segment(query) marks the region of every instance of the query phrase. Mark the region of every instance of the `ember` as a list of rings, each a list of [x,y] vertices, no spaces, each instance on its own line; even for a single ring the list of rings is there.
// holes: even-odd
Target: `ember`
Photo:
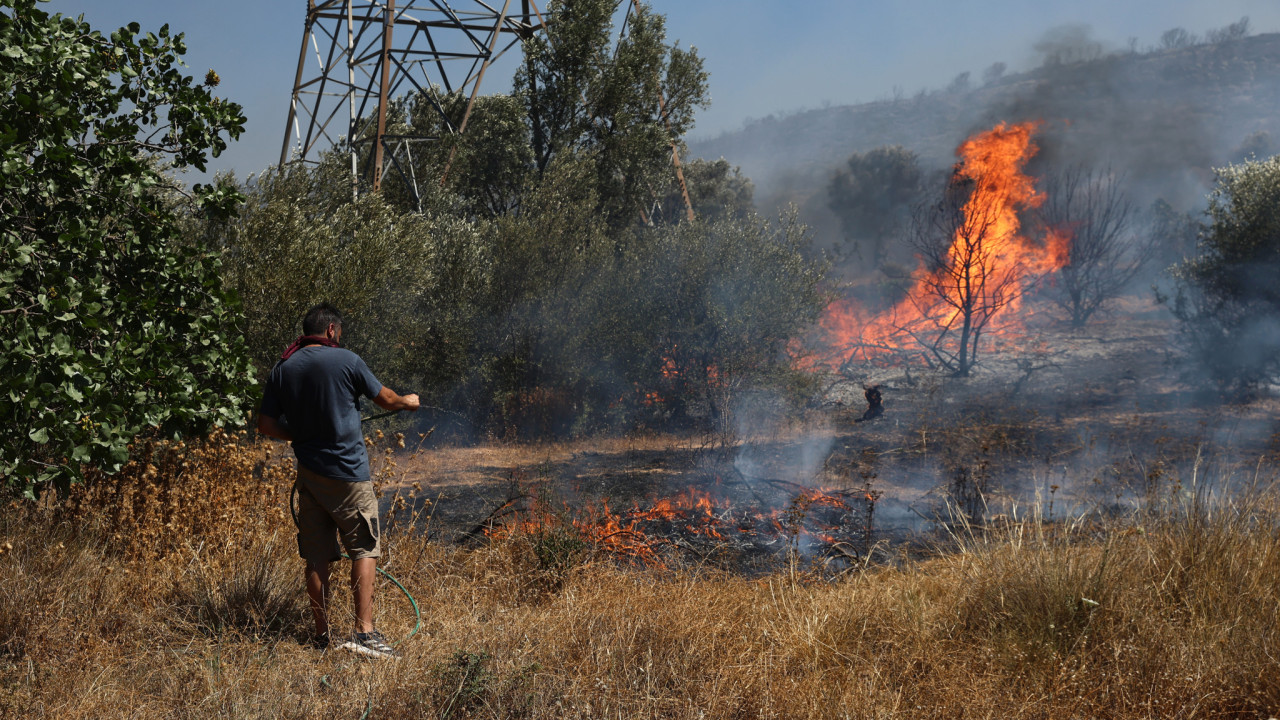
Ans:
[[[575,510],[564,504],[555,509],[542,499],[532,500],[526,508],[485,530],[490,537],[509,537],[520,534],[537,534],[555,526],[568,526],[585,541],[617,560],[652,567],[664,567],[684,551],[705,559],[715,552],[731,554],[774,554],[799,549],[815,555],[856,556],[849,548],[870,548],[871,517],[878,494],[866,489],[851,491],[793,486],[793,498],[781,509],[746,503],[739,504],[693,487],[670,497],[659,497],[616,513],[606,501],[590,502]]]

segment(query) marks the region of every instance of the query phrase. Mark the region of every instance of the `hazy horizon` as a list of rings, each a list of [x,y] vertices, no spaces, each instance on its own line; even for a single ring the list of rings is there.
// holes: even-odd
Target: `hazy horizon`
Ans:
[[[969,72],[976,82],[993,63],[1004,62],[1010,73],[1028,70],[1039,64],[1034,45],[1050,31],[1065,26],[1081,26],[1106,50],[1157,47],[1162,32],[1179,26],[1198,36],[1249,16],[1252,34],[1280,31],[1280,5],[1259,0],[1228,0],[1210,5],[1192,0],[1112,2],[1097,0],[1039,6],[1002,0],[974,9],[934,0],[892,4],[817,2],[799,10],[793,6],[757,1],[733,3],[721,0],[691,4],[657,0],[650,5],[667,18],[667,39],[698,48],[710,75],[711,106],[700,112],[689,140],[697,142],[739,129],[755,119],[831,105],[851,105],[944,86],[959,73]],[[304,3],[260,3],[232,0],[216,3],[178,3],[150,0],[53,0],[42,7],[71,16],[82,14],[94,28],[106,32],[134,20],[152,32],[165,23],[187,36],[189,73],[200,76],[211,67],[222,76],[221,95],[244,106],[248,120],[243,137],[209,165],[211,172],[232,170],[242,178],[278,161],[305,13]],[[508,91],[518,47],[489,70],[482,92]]]

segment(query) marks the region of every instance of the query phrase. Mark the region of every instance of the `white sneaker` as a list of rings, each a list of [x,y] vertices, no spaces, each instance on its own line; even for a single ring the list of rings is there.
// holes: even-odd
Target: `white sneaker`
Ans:
[[[342,645],[342,649],[370,657],[385,659],[397,659],[401,657],[400,653],[387,643],[383,635],[378,630],[367,633],[354,633],[350,640]]]

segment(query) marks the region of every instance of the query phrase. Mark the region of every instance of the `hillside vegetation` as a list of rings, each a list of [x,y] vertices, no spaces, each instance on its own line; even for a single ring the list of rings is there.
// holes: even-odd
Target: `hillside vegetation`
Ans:
[[[0,331],[17,341],[0,346],[0,716],[70,718],[1058,718],[1269,718],[1280,704],[1280,508],[1276,503],[1276,388],[1279,326],[1280,160],[1218,169],[1209,224],[1188,217],[1179,197],[1216,181],[1209,168],[1236,151],[1269,152],[1275,35],[1140,54],[1064,59],[1037,71],[915,97],[764,122],[715,143],[752,142],[757,159],[689,161],[691,220],[670,168],[709,86],[697,53],[666,42],[665,19],[639,4],[615,46],[612,0],[548,3],[558,23],[527,45],[513,95],[476,98],[471,128],[413,157],[424,187],[351,194],[348,148],[337,146],[315,166],[294,165],[187,190],[168,175],[163,161],[199,168],[241,132],[240,108],[179,71],[183,36],[131,27],[109,35],[38,9],[35,0],[0,0],[0,76],[18,83],[0,98],[0,145],[6,164],[0,212]],[[908,345],[895,354],[820,369],[801,344],[840,291],[795,213],[762,218],[740,163],[807,212],[824,204],[831,160],[894,143],[862,167],[897,167],[899,212],[874,230],[886,236],[909,224],[919,191],[934,208],[932,277],[989,278],[983,264],[947,265],[952,238],[969,239],[973,257],[998,257],[986,232],[955,232],[975,196],[1010,228],[1032,201],[1006,202],[990,175],[946,172],[958,141],[997,120],[1035,120],[1036,164],[1087,164],[1078,198],[1109,198],[1116,177],[1138,201],[1166,197],[1156,236],[1168,254],[1200,240],[1200,255],[1180,266],[1170,299],[1186,340],[1208,355],[1188,374],[1165,348],[1176,329],[1166,310],[1123,296],[1136,272],[1128,235],[1087,262],[1067,252],[1057,269],[1108,282],[1076,314],[1029,313],[1028,336],[965,334],[955,368]],[[292,523],[294,464],[287,450],[240,428],[255,410],[256,381],[296,334],[299,315],[320,300],[345,311],[344,339],[387,385],[423,396],[423,413],[364,425],[385,535],[375,621],[405,656],[385,663],[314,647]],[[428,88],[387,113],[394,130],[439,131],[435,108],[459,113],[470,99]],[[703,523],[633,520],[681,497],[700,501]],[[992,134],[1029,157],[1030,125]],[[355,618],[342,590],[329,611],[343,634]],[[986,320],[1025,290],[1007,284]],[[1002,177],[1034,196],[1015,162]],[[1066,202],[1055,216],[1082,229],[1081,215]],[[1123,172],[1091,175],[1107,159]],[[1095,223],[1104,243],[1118,224]]]
[[[882,146],[902,145],[918,154],[925,166],[943,169],[955,161],[955,149],[968,135],[1001,122],[1042,121],[1042,162],[1110,166],[1125,172],[1146,203],[1160,196],[1181,207],[1199,207],[1211,181],[1211,168],[1255,154],[1261,158],[1276,152],[1280,130],[1280,36],[1274,33],[1174,49],[1115,53],[1088,60],[1049,63],[1028,72],[1003,75],[985,84],[967,80],[944,88],[854,105],[819,108],[754,121],[736,131],[690,141],[693,157],[724,158],[756,182],[762,206],[792,201],[802,206],[804,220],[825,229],[825,185],[846,157]]]

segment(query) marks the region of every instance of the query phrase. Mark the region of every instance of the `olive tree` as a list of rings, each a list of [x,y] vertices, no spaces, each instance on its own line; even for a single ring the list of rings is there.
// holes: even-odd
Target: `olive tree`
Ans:
[[[1264,160],[1250,161],[1216,170],[1216,185],[1209,197],[1206,226],[1201,235],[1197,254],[1172,268],[1176,289],[1171,299],[1173,312],[1181,324],[1181,334],[1190,355],[1220,389],[1234,395],[1248,392],[1260,385],[1274,380],[1280,371],[1280,245],[1280,156]]]
[[[35,0],[0,0],[0,219],[0,419],[0,477],[8,490],[33,495],[45,482],[78,480],[85,464],[112,472],[126,461],[130,442],[142,432],[174,433],[241,421],[252,379],[238,330],[238,305],[219,280],[218,259],[181,236],[179,213],[226,214],[239,197],[228,187],[180,187],[160,169],[162,163],[199,169],[242,132],[241,107],[210,94],[218,76],[210,70],[202,85],[182,72],[183,37],[168,30],[143,34],[136,23],[105,36],[83,22],[37,9]]]
[[[600,209],[614,228],[648,217],[668,183],[671,167],[671,149],[692,128],[695,110],[707,104],[707,75],[698,52],[667,43],[665,17],[637,2],[615,47],[612,20],[617,3],[612,0],[577,0],[573,2],[552,1],[547,8],[556,18],[545,31],[524,42],[525,63],[514,78],[515,92],[526,107],[534,165],[539,173],[545,172],[556,155],[566,151],[589,153],[595,162]]]
[[[872,271],[888,260],[892,241],[903,233],[909,222],[912,208],[921,198],[924,177],[915,153],[900,146],[886,146],[849,156],[844,167],[835,172],[827,188],[828,205],[840,220],[845,239]]]
[[[344,341],[361,354],[386,382],[430,396],[450,387],[465,370],[474,309],[487,281],[490,259],[473,224],[455,206],[431,207],[424,214],[397,208],[377,195],[364,195],[354,201],[345,191],[348,170],[340,153],[328,153],[317,168],[295,164],[266,172],[247,187],[247,199],[237,218],[210,230],[210,242],[224,251],[226,279],[245,301],[245,336],[259,371],[265,371],[300,330],[299,321],[308,308],[321,300],[336,304],[346,315]]]

